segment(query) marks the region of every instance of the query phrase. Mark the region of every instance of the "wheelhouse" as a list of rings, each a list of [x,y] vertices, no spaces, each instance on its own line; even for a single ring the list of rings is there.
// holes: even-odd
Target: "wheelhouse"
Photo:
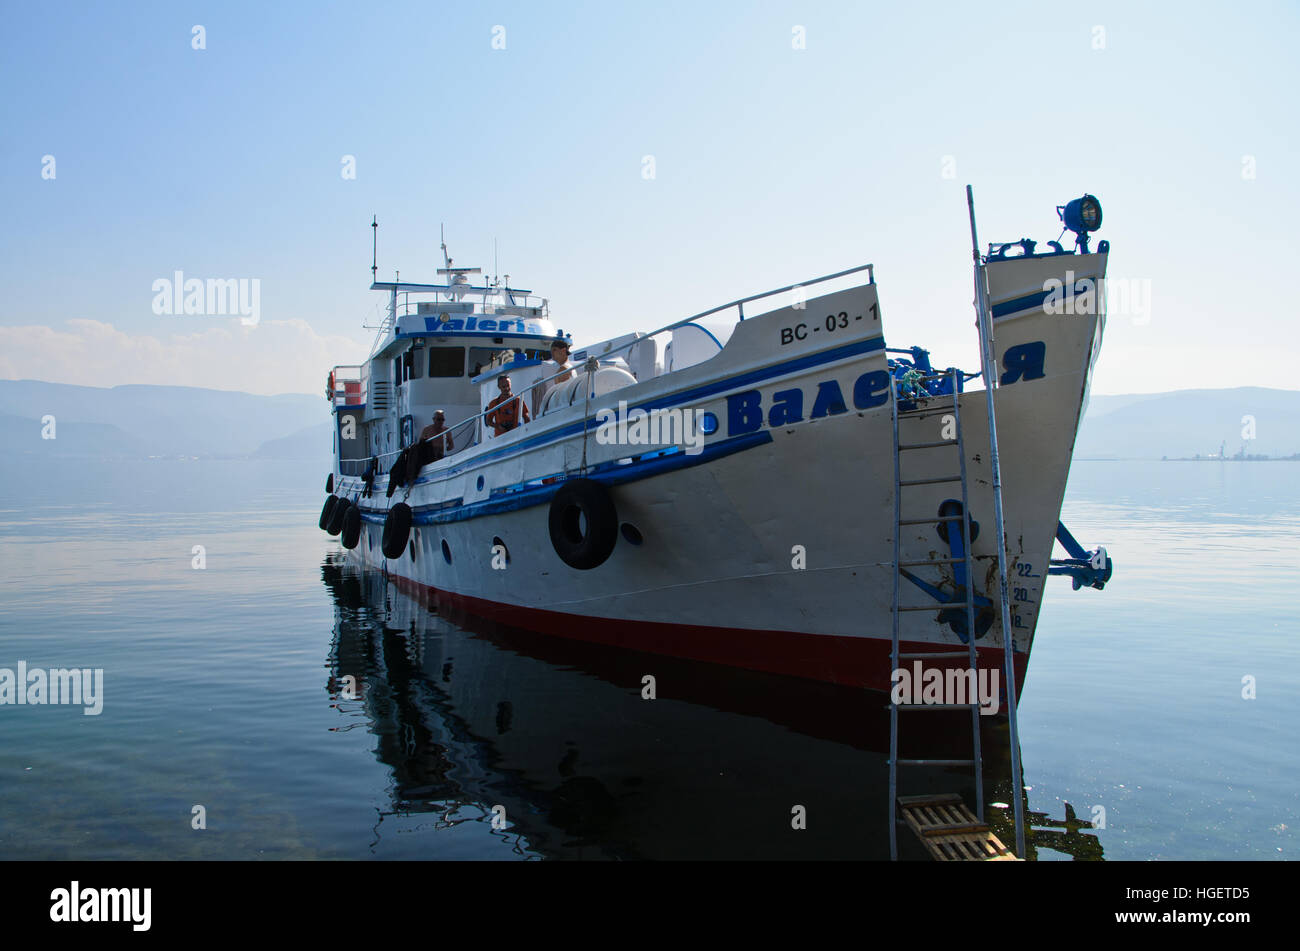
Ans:
[[[381,467],[399,451],[412,444],[440,409],[453,436],[455,452],[483,439],[480,425],[471,424],[486,405],[484,382],[508,371],[528,376],[521,386],[535,382],[549,358],[550,344],[565,335],[550,323],[547,300],[498,282],[475,287],[466,279],[479,269],[449,267],[438,271],[449,276],[447,284],[373,282],[370,289],[388,292],[388,312],[379,327],[374,349],[365,365],[332,369],[326,391],[336,410],[335,445],[342,472],[358,471],[374,457]]]

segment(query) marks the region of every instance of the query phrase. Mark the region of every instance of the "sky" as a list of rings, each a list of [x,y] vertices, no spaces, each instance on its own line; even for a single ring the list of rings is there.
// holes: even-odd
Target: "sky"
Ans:
[[[662,325],[729,300],[868,262],[875,264],[889,345],[929,347],[938,363],[977,368],[964,185],[974,185],[981,241],[1055,240],[1061,229],[1054,207],[1088,191],[1102,201],[1112,288],[1124,287],[1127,306],[1112,310],[1092,392],[1110,394],[1253,385],[1298,389],[1300,329],[1277,282],[1296,272],[1294,219],[1300,207],[1298,4],[1089,3],[534,3],[250,3],[6,4],[0,43],[0,377],[87,384],[165,383],[269,393],[322,392],[329,367],[363,360],[384,297],[370,290],[371,218],[377,215],[380,279],[438,281],[440,224],[457,265],[493,268],[550,299],[552,318],[580,344]],[[155,281],[184,277],[257,282],[257,318],[155,313]]]

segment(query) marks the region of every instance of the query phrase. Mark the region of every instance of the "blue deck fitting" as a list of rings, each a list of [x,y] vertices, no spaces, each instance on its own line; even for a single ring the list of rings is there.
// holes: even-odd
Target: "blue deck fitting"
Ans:
[[[1078,590],[1085,585],[1100,590],[1110,581],[1113,573],[1113,562],[1105,548],[1100,546],[1091,552],[1086,551],[1077,541],[1062,522],[1058,522],[1056,538],[1072,557],[1065,559],[1050,559],[1048,575],[1066,575],[1071,577],[1074,590]]]

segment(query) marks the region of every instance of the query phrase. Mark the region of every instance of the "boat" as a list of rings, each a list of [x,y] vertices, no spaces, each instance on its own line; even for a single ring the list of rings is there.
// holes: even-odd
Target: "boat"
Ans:
[[[1022,687],[1049,575],[1070,575],[1076,587],[1103,588],[1113,569],[1104,547],[1086,552],[1059,521],[1073,448],[1103,336],[1108,241],[1088,245],[1102,218],[1099,200],[1086,195],[1056,209],[1075,245],[1025,240],[974,247],[976,295],[984,365],[976,371],[935,367],[925,347],[887,347],[874,265],[864,264],[733,301],[658,328],[578,345],[553,322],[549,300],[475,268],[455,267],[444,243],[438,283],[381,281],[373,261],[371,289],[388,297],[374,346],[364,364],[330,369],[326,391],[334,416],[334,461],[319,522],[354,560],[435,607],[530,631],[638,651],[877,690],[890,690],[898,650],[926,652],[974,643],[980,670],[1013,670]],[[1058,539],[1070,557],[1052,557]]]

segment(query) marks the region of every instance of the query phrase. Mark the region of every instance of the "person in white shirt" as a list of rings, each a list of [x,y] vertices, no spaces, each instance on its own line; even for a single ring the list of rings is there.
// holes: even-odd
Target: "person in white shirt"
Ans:
[[[540,416],[547,395],[551,389],[573,377],[573,365],[569,362],[570,344],[565,339],[556,339],[550,346],[551,358],[554,364],[543,368],[543,379],[562,370],[566,371],[555,378],[534,387],[533,417]]]

